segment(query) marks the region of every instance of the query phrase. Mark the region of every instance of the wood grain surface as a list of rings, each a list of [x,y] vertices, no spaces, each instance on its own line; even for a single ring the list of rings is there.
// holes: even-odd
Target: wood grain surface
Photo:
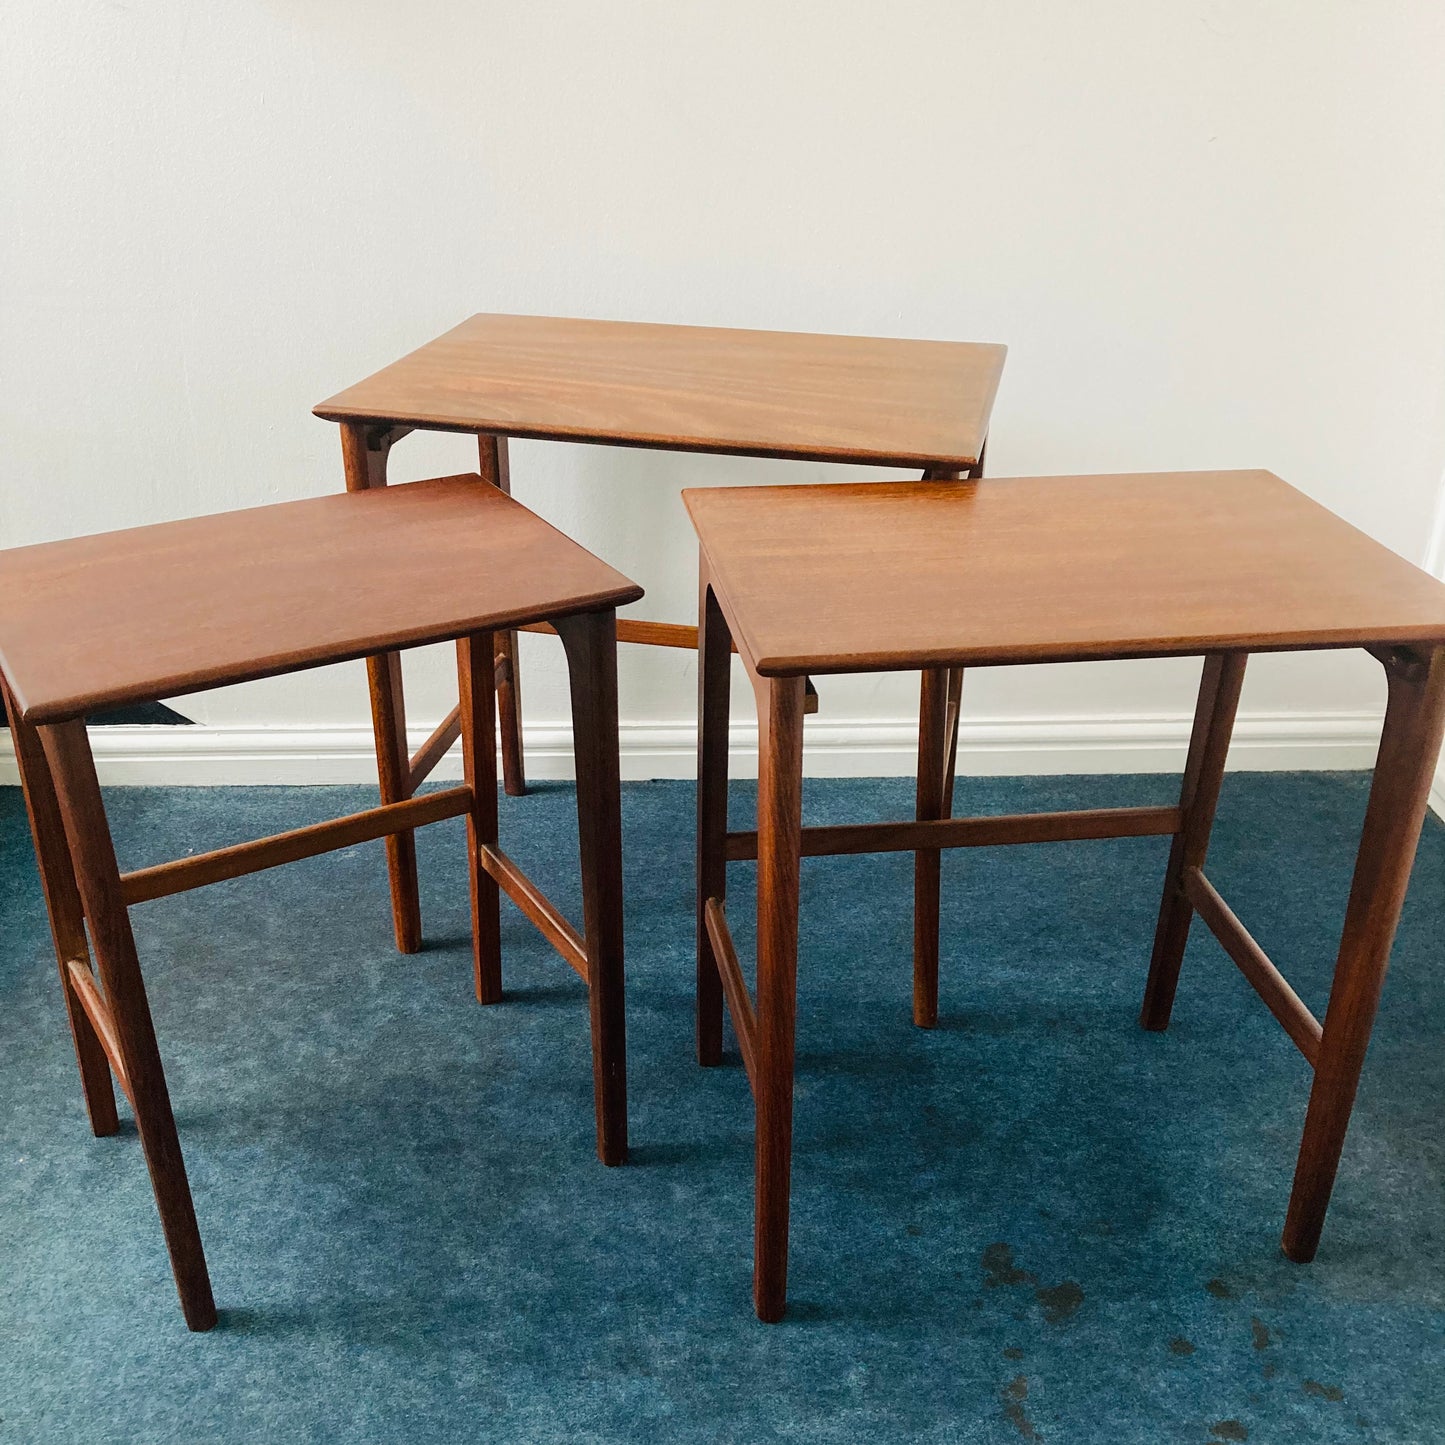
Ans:
[[[154,699],[538,619],[619,605],[640,598],[643,590],[501,492],[470,475],[333,495],[0,552],[0,663],[21,712],[34,723],[55,722],[121,703]]]
[[[996,344],[926,341],[486,314],[476,316],[316,407],[315,414],[329,420],[397,423],[424,428],[698,451],[898,465],[970,467],[982,451],[1007,348]]]
[[[776,676],[1042,661],[1445,641],[1445,586],[1266,471],[1237,471],[689,490],[683,494],[738,646],[759,674]]]

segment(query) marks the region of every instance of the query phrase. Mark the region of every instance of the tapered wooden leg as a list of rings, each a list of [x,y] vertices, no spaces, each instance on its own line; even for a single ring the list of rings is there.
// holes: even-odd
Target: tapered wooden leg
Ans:
[[[916,1025],[930,1029],[937,1025],[941,854],[939,849],[923,849],[914,854],[914,956],[913,1017]],[[945,781],[949,772],[945,747],[947,706],[950,687],[950,669],[928,669],[922,673],[916,793],[916,816],[921,822],[944,817]]]
[[[114,851],[84,724],[78,721],[41,729],[42,741],[52,773],[79,892],[92,937],[105,998],[113,1020],[119,1056],[124,1069],[186,1323],[193,1330],[210,1330],[217,1316],[185,1168],[121,886]]]
[[[730,686],[731,676],[731,634],[710,586],[704,561],[702,565],[699,610],[699,747],[697,792],[696,1041],[697,1059],[702,1066],[718,1066],[722,1058],[723,996],[719,972],[705,918],[707,899],[725,900]]]
[[[521,724],[519,653],[516,631],[500,631],[495,634],[494,666],[496,683],[496,705],[500,720],[504,789],[509,796],[523,796],[527,793]]]
[[[922,677],[916,789],[916,819],[930,821],[951,815],[955,780],[958,715],[961,699],[963,668],[925,670]],[[913,1015],[917,1027],[936,1028],[938,1015],[939,934],[941,898],[941,852],[934,849],[915,852]],[[926,468],[921,479],[942,481],[957,480],[964,474],[957,468]],[[983,476],[983,452],[967,474],[970,480]]]
[[[366,659],[378,767],[379,789],[382,803],[401,802],[410,795],[410,759],[406,735],[405,712],[400,655],[386,652]],[[402,953],[416,953],[421,947],[421,923],[414,832],[408,831],[385,838],[396,945]],[[347,490],[358,491],[386,485],[387,458],[394,433],[363,423],[342,423],[341,434]]]
[[[65,1004],[82,1083],[83,1094],[92,1130],[97,1137],[114,1135],[119,1126],[112,1076],[101,1043],[77,996],[66,962],[73,959],[91,966],[82,906],[64,833],[64,828],[47,760],[37,731],[20,717],[18,707],[0,682],[6,705],[58,965]]]
[[[949,668],[945,721],[945,748],[941,816],[948,817],[952,815],[956,774],[957,751],[964,672],[963,668]]]
[[[620,1165],[627,1160],[627,1142],[623,893],[615,610],[608,610],[556,620],[568,659],[572,702],[585,940],[587,954],[598,1155],[605,1165]]]
[[[1282,1243],[1283,1252],[1295,1262],[1309,1262],[1317,1250],[1384,981],[1390,951],[1407,887],[1445,729],[1445,650],[1421,657],[1401,652],[1385,657],[1389,691],[1385,721],[1336,963]]]
[[[497,771],[493,685],[493,634],[480,633],[457,640],[460,705],[460,728],[465,782],[472,792],[472,805],[467,817],[468,874],[473,930],[475,994],[481,1004],[500,1002],[502,994],[499,887],[482,865],[480,848],[498,843]]]
[[[1144,1028],[1160,1032],[1168,1027],[1193,913],[1182,882],[1186,868],[1204,867],[1248,655],[1241,652],[1210,654],[1205,660],[1180,796],[1181,826],[1173,838],[1140,1020]]]
[[[526,794],[526,787],[521,722],[519,656],[516,631],[510,630],[495,633],[496,703],[500,725],[504,788],[509,797]],[[483,432],[478,436],[480,473],[483,479],[509,495],[511,491],[507,437]]]
[[[760,748],[758,793],[756,1078],[755,1085],[756,1121],[755,1154],[756,1190],[754,1300],[758,1318],[769,1323],[781,1319],[786,1308],[794,1071],[801,822],[801,788],[804,678],[765,679],[758,682]]]
[[[367,658],[367,665],[378,767],[379,790],[382,803],[401,802],[410,796],[410,765],[407,745],[400,655],[393,652]],[[387,836],[386,845],[396,946],[401,953],[418,953],[421,946],[421,926],[415,836],[411,830]]]
[[[948,817],[952,815],[956,773],[957,748],[964,672],[964,668],[950,668],[948,677],[945,730],[945,756],[941,817]],[[985,474],[987,441],[980,448],[978,459],[967,472],[968,480],[980,480]],[[931,474],[925,472],[925,479]]]

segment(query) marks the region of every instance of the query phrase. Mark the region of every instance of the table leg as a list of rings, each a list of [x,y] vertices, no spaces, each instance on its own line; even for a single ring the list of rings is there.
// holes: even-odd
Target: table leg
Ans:
[[[952,815],[956,769],[957,747],[964,673],[964,668],[951,668],[949,674],[946,714],[945,756],[942,810],[940,816],[947,817]],[[975,463],[966,473],[969,480],[982,480],[985,471],[987,443],[985,439]]]
[[[756,1183],[754,1304],[759,1319],[769,1323],[781,1319],[786,1306],[793,1101],[800,862],[804,678],[757,679],[759,731],[757,906],[756,1105],[755,1167]]]
[[[1140,1016],[1141,1026],[1155,1032],[1168,1027],[1193,912],[1182,883],[1186,868],[1204,867],[1248,655],[1244,653],[1219,653],[1206,656],[1180,795],[1181,825],[1173,840],[1166,873],[1150,968]]]
[[[463,759],[464,779],[472,794],[472,805],[467,817],[468,874],[473,934],[475,994],[481,1004],[500,1002],[502,992],[500,920],[500,895],[497,882],[482,865],[481,848],[498,844],[498,817],[493,635],[485,632],[461,638],[457,642],[460,703],[460,731]]]
[[[944,762],[941,816],[946,818],[952,815],[956,773],[957,748],[964,674],[964,668],[949,668],[945,719]]]
[[[117,863],[84,724],[78,720],[39,730],[55,783],[58,803],[109,1010],[186,1322],[192,1330],[208,1330],[216,1323],[217,1315],[188,1182],[127,911],[123,900]]]
[[[410,794],[410,758],[406,735],[404,699],[400,655],[391,651],[366,658],[378,769],[379,791],[383,803],[403,802]],[[402,953],[416,953],[421,947],[421,926],[414,832],[408,830],[385,838],[396,944]],[[385,485],[391,431],[363,423],[346,422],[340,425],[347,490],[356,491]]]
[[[83,1094],[92,1130],[98,1138],[116,1134],[119,1126],[112,1076],[100,1040],[77,995],[66,963],[73,959],[91,966],[82,906],[51,774],[37,730],[20,717],[18,705],[0,680],[5,702],[45,899],[68,1019],[81,1077]]]
[[[521,721],[519,657],[516,630],[503,630],[495,633],[496,708],[499,713],[504,787],[509,796],[525,796],[526,788]],[[480,474],[485,481],[507,494],[511,493],[507,437],[483,432],[478,435]]]
[[[964,668],[926,669],[921,680],[918,761],[916,780],[916,819],[930,821],[951,816],[955,784],[958,726]],[[936,1028],[938,1016],[938,980],[940,947],[941,851],[932,849],[915,852],[913,1015],[917,1027]],[[960,480],[965,473],[949,468],[926,468],[921,480]],[[969,481],[983,477],[985,460],[983,448],[978,459],[966,472]]]
[[[1423,657],[1400,650],[1384,655],[1388,686],[1387,710],[1338,954],[1282,1242],[1283,1253],[1301,1264],[1313,1259],[1318,1246],[1382,989],[1387,965],[1428,802],[1428,796],[1445,729],[1445,647]]]
[[[615,610],[610,609],[558,619],[555,623],[568,657],[572,706],[585,938],[587,957],[598,1155],[605,1165],[619,1165],[627,1159],[626,1066],[624,988],[624,935]]]
[[[726,838],[728,807],[729,713],[731,670],[731,634],[709,583],[705,560],[700,565],[699,638],[699,749],[697,790],[696,1003],[696,1046],[698,1061],[703,1066],[718,1066],[722,1058],[723,995],[719,972],[704,914],[709,898],[726,901]]]
[[[914,853],[914,940],[913,1015],[915,1024],[929,1029],[937,1025],[941,873],[941,850],[923,848]],[[949,669],[928,669],[922,673],[916,791],[916,818],[921,821],[931,821],[944,816],[945,783],[950,771],[946,754],[946,718],[953,671]]]

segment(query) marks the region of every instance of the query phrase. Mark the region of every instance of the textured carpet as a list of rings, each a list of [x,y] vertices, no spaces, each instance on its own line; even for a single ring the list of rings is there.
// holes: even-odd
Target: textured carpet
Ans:
[[[595,1161],[583,986],[509,906],[504,919],[506,1002],[484,1010],[470,1000],[461,828],[449,822],[420,835],[426,950],[408,959],[392,952],[380,844],[137,908],[133,913],[223,1321],[209,1336],[183,1329],[135,1133],[94,1141],[85,1124],[18,790],[0,789],[0,1440],[30,1442],[820,1441],[1433,1442],[1445,1439],[1445,827],[1428,823],[1324,1244],[1312,1267],[1290,1265],[1277,1250],[1309,1070],[1217,946],[1196,924],[1171,1032],[1150,1036],[1135,1026],[1166,843],[1126,840],[946,854],[942,1027],[928,1034],[910,1026],[910,863],[902,855],[805,863],[790,1316],[761,1327],[750,1313],[751,1108],[740,1068],[701,1071],[692,1062],[692,786],[660,782],[625,789],[632,1165],[607,1171]],[[1226,785],[1209,871],[1312,1007],[1322,1009],[1367,787],[1359,775],[1231,775]],[[116,790],[108,797],[124,866],[134,866],[366,805],[363,789]],[[557,784],[503,805],[503,842],[575,915],[573,793]],[[1171,778],[962,780],[959,811],[1172,801]],[[810,782],[806,811],[815,822],[905,815],[909,783]],[[732,867],[733,922],[748,955],[750,866]]]

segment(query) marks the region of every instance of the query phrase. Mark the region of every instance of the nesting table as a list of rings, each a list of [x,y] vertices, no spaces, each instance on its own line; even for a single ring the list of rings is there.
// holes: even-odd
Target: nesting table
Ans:
[[[701,546],[698,846],[698,1057],[705,1066],[720,1062],[725,999],[756,1103],[755,1309],[765,1321],[782,1317],[786,1297],[800,861],[803,856],[903,851],[936,858],[940,848],[1154,835],[1172,839],[1140,1022],[1149,1030],[1167,1027],[1192,916],[1203,919],[1315,1071],[1282,1242],[1290,1259],[1311,1260],[1322,1230],[1445,727],[1445,587],[1266,471],[697,490],[683,493]],[[921,668],[927,675],[966,667],[1201,654],[1202,680],[1178,805],[1017,815],[802,827],[800,809],[805,677]],[[1327,1008],[1322,1022],[1309,1011],[1203,871],[1246,660],[1251,652],[1363,647],[1383,664],[1387,687],[1384,727]],[[729,651],[735,645],[756,695],[760,745],[756,831],[729,831],[727,817]],[[725,915],[727,861],[757,859],[757,1000],[748,990]],[[914,1010],[920,1024],[937,1018],[938,959],[915,949]],[[920,761],[920,792],[933,794],[948,761],[938,752]],[[915,928],[937,935],[937,891],[917,899]]]
[[[113,1080],[131,1100],[187,1324],[202,1331],[217,1322],[212,1290],[129,917],[137,904],[454,817],[466,817],[475,991],[483,1004],[502,998],[499,888],[506,890],[589,986],[597,1147],[604,1164],[623,1163],[627,1148],[615,608],[639,599],[642,589],[501,493],[471,475],[421,481],[363,495],[334,495],[0,552],[0,688],[5,694],[84,1094],[94,1134],[111,1136],[118,1128]],[[209,688],[456,638],[465,783],[293,831],[124,873],[119,871],[83,719],[95,710]],[[579,933],[501,849],[498,839],[493,636],[495,630],[543,618],[553,620],[568,653],[576,743],[584,929]]]
[[[476,433],[483,480],[510,492],[509,437],[920,469],[934,478],[981,475],[992,408],[1005,356],[1004,346],[480,314],[314,408],[316,415],[340,423],[347,488],[357,490],[385,485],[389,448],[412,430]],[[457,738],[458,714],[453,710],[412,757],[407,742],[401,669],[394,653],[367,662],[382,798],[389,803],[410,796]],[[959,675],[933,671],[922,682],[920,755],[946,759],[920,808],[933,817],[949,811]],[[496,687],[500,716],[504,785],[510,795],[525,791],[515,632],[497,632]],[[394,924],[399,949],[409,952],[421,946],[415,851],[409,832],[387,838]],[[691,649],[698,644],[694,627],[624,618],[618,621],[618,641]],[[936,869],[924,855],[917,865],[920,891],[936,891]],[[937,937],[919,939],[919,949],[937,956]]]

